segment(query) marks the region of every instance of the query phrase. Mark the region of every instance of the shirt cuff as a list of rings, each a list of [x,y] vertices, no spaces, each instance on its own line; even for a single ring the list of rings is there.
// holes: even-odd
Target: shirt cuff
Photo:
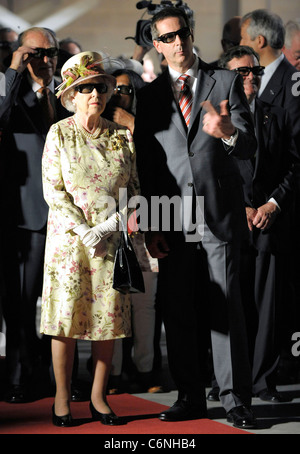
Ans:
[[[238,130],[237,128],[236,131],[230,138],[231,139],[223,139],[222,137],[222,141],[228,146],[231,147],[235,146],[238,136],[239,131]]]
[[[281,211],[281,208],[280,207],[274,198],[271,198],[267,201],[270,202],[271,202],[275,204],[280,211]]]

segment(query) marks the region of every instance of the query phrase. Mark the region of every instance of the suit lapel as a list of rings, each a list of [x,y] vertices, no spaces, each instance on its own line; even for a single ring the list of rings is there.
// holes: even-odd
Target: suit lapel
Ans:
[[[255,130],[257,141],[257,150],[255,155],[254,164],[254,178],[256,177],[259,160],[261,159],[261,153],[263,153],[263,150],[265,142],[263,127],[263,112],[261,108],[259,106],[256,99],[255,116]]]
[[[283,60],[280,64],[275,72],[272,76],[264,90],[259,97],[262,101],[267,103],[269,104],[273,104],[275,99],[284,87],[283,86],[283,79],[285,72],[285,60]]]
[[[255,177],[260,164],[264,160],[268,159],[267,155],[269,147],[268,145],[270,136],[270,131],[273,119],[273,115],[270,113],[269,108],[261,103],[258,98],[256,101],[256,111],[255,109],[256,122],[255,120],[256,125],[255,130],[256,128],[257,141],[259,145],[257,154],[256,154]]]
[[[208,67],[207,71],[204,64],[199,59],[200,65],[200,69],[198,70],[196,91],[194,96],[189,130],[185,127],[183,118],[181,113],[180,108],[174,97],[171,86],[172,86],[172,81],[171,83],[169,73],[167,70],[162,76],[162,83],[161,88],[164,98],[168,92],[172,98],[172,108],[175,113],[172,118],[172,120],[181,133],[186,137],[187,133],[190,134],[194,123],[198,115],[202,108],[201,103],[207,99],[209,95],[215,84],[215,80],[210,76],[215,72]]]
[[[170,103],[173,114],[172,115],[172,120],[182,135],[186,137],[187,131],[183,121],[182,115],[178,103],[176,102],[172,88],[172,83],[168,69],[161,75],[160,94],[159,99],[164,101],[164,103],[161,103],[160,107],[162,110],[167,107]]]
[[[206,71],[200,68],[198,72],[196,92],[194,97],[192,110],[191,117],[191,128],[197,116],[202,108],[201,103],[207,99],[209,95],[215,84],[215,80],[211,76],[214,71],[212,70]]]
[[[43,113],[41,107],[39,103],[36,95],[29,84],[24,84],[24,89],[20,94],[19,103],[22,107],[22,109],[28,120],[31,124],[33,128],[38,135],[46,136],[47,129],[43,121]]]

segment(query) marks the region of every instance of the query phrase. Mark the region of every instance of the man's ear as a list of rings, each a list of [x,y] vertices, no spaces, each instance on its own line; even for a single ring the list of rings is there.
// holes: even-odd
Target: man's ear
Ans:
[[[161,45],[160,41],[154,40],[153,41],[153,45],[157,51],[158,53],[162,53],[161,46]]]
[[[266,38],[262,35],[258,35],[256,38],[258,48],[261,49],[267,46],[268,43],[267,42]]]

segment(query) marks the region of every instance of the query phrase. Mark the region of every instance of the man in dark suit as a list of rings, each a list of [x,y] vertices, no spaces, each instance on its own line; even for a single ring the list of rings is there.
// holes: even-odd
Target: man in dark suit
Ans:
[[[174,207],[175,215],[170,221],[170,228],[155,215],[152,208],[147,241],[150,254],[159,259],[159,271],[162,284],[161,297],[167,343],[169,368],[178,390],[178,399],[172,407],[159,415],[162,421],[175,421],[206,417],[205,378],[205,353],[207,349],[207,329],[211,328],[211,333],[215,373],[220,386],[220,398],[227,415],[227,420],[238,427],[251,428],[255,426],[255,419],[251,411],[251,372],[248,360],[245,324],[240,296],[238,272],[240,244],[247,232],[241,177],[234,157],[245,159],[250,158],[256,147],[256,142],[250,112],[240,78],[229,71],[212,69],[193,53],[193,36],[188,19],[180,8],[163,8],[152,20],[152,35],[155,48],[164,55],[168,63],[168,69],[147,87],[139,91],[134,135],[137,151],[137,162],[143,196],[148,200],[149,207],[159,198],[181,201],[182,205]],[[187,72],[189,88],[181,85],[179,77]],[[180,107],[185,101],[187,107],[182,114]],[[208,310],[211,316],[211,327],[207,317]],[[188,108],[192,97],[191,113]],[[163,217],[168,215],[163,207]],[[207,290],[210,297],[208,302],[206,295]],[[201,201],[204,197],[204,207]]]
[[[299,71],[300,69],[300,20],[299,19],[295,20],[289,20],[285,26],[286,37],[285,35],[285,44],[282,50],[288,61]]]
[[[284,25],[280,17],[265,10],[258,9],[247,14],[242,18],[241,27],[241,39],[240,44],[250,46],[255,50],[259,57],[261,65],[265,67],[264,73],[261,79],[261,84],[258,95],[259,99],[269,104],[282,107],[288,112],[292,127],[293,136],[297,139],[297,145],[300,145],[299,139],[300,121],[299,106],[300,108],[300,95],[296,96],[293,88],[296,80],[294,75],[298,72],[295,67],[289,63],[282,51],[285,40],[285,30]]]
[[[259,56],[261,65],[266,67],[261,82],[258,98],[265,103],[285,109],[289,119],[292,136],[299,153],[300,151],[300,92],[296,88],[299,77],[297,70],[287,59],[282,51],[285,40],[285,30],[284,25],[280,17],[268,11],[259,9],[246,14],[242,19],[241,34],[241,45],[247,45],[253,48]],[[289,375],[298,375],[299,362],[291,354],[290,340],[293,333],[298,330],[299,308],[300,289],[299,282],[300,264],[299,260],[300,246],[299,236],[300,220],[300,182],[299,178],[293,210],[293,226],[290,234],[293,239],[293,251],[290,257],[290,284],[286,289],[285,310],[281,322],[284,327],[284,345],[278,379],[285,383],[287,377],[285,370],[290,369]]]
[[[46,135],[51,123],[70,115],[56,99],[54,91],[58,84],[53,77],[56,66],[58,51],[58,43],[54,35],[48,30],[40,28],[32,28],[24,32],[20,38],[20,45],[12,56],[10,66],[5,73],[6,93],[0,97],[0,125],[2,130],[1,155],[1,166],[3,170],[3,177],[1,181],[1,210],[5,215],[2,220],[2,233],[1,238],[3,254],[5,292],[2,299],[4,317],[6,322],[6,363],[9,390],[6,398],[8,402],[22,402],[28,398],[29,385],[41,351],[41,344],[36,333],[36,304],[41,293],[45,239],[48,209],[43,197],[41,171],[41,161]]]
[[[294,145],[287,113],[283,108],[267,104],[257,99],[263,67],[259,66],[259,57],[253,49],[247,46],[238,46],[225,53],[220,62],[220,66],[238,72],[243,78],[245,93],[255,120],[255,127],[258,146],[254,160],[238,161],[239,166],[244,183],[244,193],[249,232],[249,240],[243,245],[241,267],[241,286],[249,336],[250,354],[253,372],[253,393],[262,399],[274,402],[281,402],[285,399],[276,389],[276,374],[279,361],[282,336],[281,323],[284,302],[283,291],[287,283],[286,271],[292,248],[290,231],[292,209],[300,163],[299,154]]]

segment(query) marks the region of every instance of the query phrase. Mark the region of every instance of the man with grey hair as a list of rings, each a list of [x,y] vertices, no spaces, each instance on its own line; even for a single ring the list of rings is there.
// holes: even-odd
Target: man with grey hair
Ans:
[[[36,367],[41,358],[42,343],[36,334],[36,303],[41,293],[44,253],[48,208],[43,196],[41,170],[41,160],[46,137],[50,124],[70,115],[57,100],[54,91],[58,83],[54,80],[58,51],[58,43],[53,33],[47,29],[35,27],[23,32],[19,39],[19,46],[12,55],[10,67],[5,71],[6,95],[0,95],[0,127],[3,131],[0,156],[3,173],[1,180],[1,211],[3,215],[0,238],[3,267],[4,294],[2,298],[4,316],[6,324],[6,363],[8,392],[5,398],[8,402],[23,402],[28,399],[28,394],[35,390],[32,381]]]
[[[276,378],[280,355],[282,325],[281,320],[284,302],[282,295],[286,280],[286,271],[294,239],[289,235],[292,219],[292,204],[294,200],[296,182],[299,177],[300,158],[294,146],[286,111],[282,107],[266,104],[257,98],[263,67],[259,65],[259,57],[252,47],[238,46],[229,50],[221,59],[220,66],[238,73],[242,76],[245,93],[253,115],[258,146],[254,159],[237,161],[243,181],[244,196],[249,232],[249,238],[242,246],[240,270],[241,287],[247,323],[253,381],[253,393],[263,400],[278,402],[284,401],[284,396],[276,391]]]
[[[285,39],[285,30],[284,25],[280,17],[263,9],[258,9],[247,14],[242,18],[241,33],[241,45],[248,45],[256,51],[260,58],[260,64],[265,67],[258,96],[260,100],[271,105],[283,108],[287,113],[291,134],[299,154],[300,147],[300,91],[296,90],[299,72],[287,59],[282,51]],[[290,340],[292,335],[297,329],[296,322],[298,309],[296,303],[298,299],[297,291],[300,271],[299,266],[300,241],[299,241],[300,213],[299,207],[300,203],[300,186],[298,181],[296,191],[294,209],[294,219],[289,233],[293,240],[293,249],[290,253],[289,267],[290,281],[286,287],[285,304],[285,311],[282,316],[281,323],[285,331],[284,341],[285,345],[285,354],[290,364],[295,361],[290,352]]]
[[[242,19],[241,24],[241,40],[240,44],[250,46],[256,51],[259,56],[261,65],[265,67],[265,70],[261,80],[261,85],[258,95],[261,100],[270,104],[280,106],[284,108],[288,111],[293,127],[294,136],[298,138],[298,143],[300,147],[299,135],[300,129],[300,96],[294,96],[293,86],[295,83],[295,79],[293,75],[297,72],[294,66],[289,63],[282,51],[285,39],[285,29],[282,21],[280,17],[263,9],[259,9],[245,15]]]
[[[282,50],[284,54],[290,63],[300,72],[300,19],[292,21],[291,19],[285,26],[286,35],[285,40],[285,44]]]

